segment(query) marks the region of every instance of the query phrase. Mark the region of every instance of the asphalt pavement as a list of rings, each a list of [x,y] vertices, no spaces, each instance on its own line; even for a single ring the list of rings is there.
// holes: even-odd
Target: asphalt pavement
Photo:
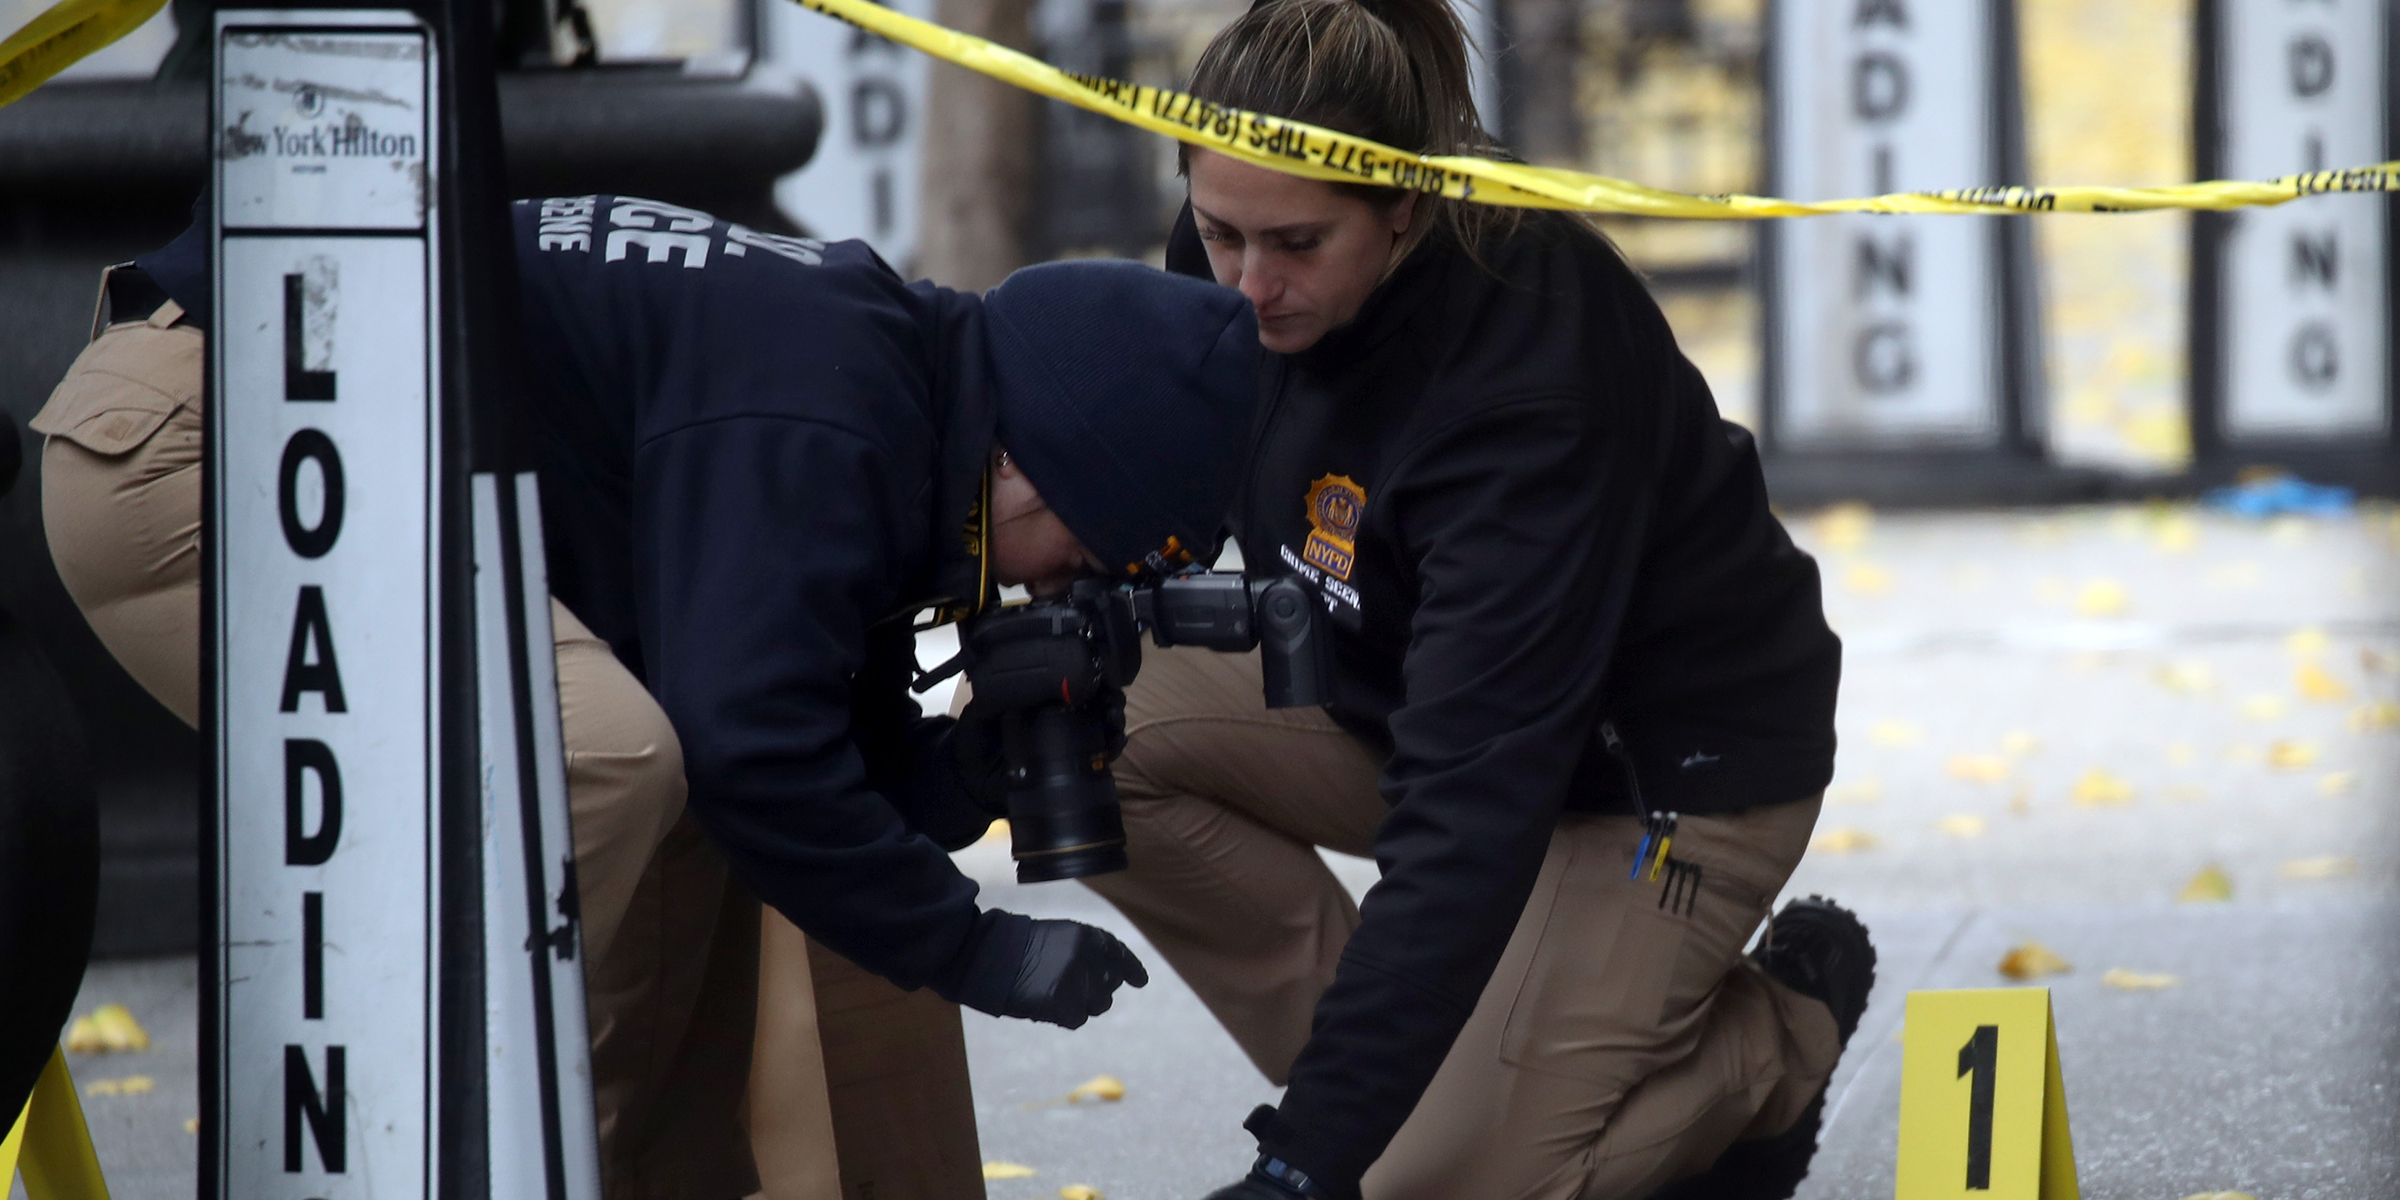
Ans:
[[[2072,968],[2034,982],[2051,988],[2082,1194],[2100,1200],[2168,1200],[2228,1190],[2267,1200],[2383,1200],[2400,1196],[2400,690],[2400,513],[2378,507],[2341,519],[2234,520],[2180,505],[2002,513],[1795,515],[1794,532],[1825,564],[1828,611],[1846,643],[1839,768],[1813,849],[1788,891],[1828,894],[1858,909],[1874,931],[1882,963],[1876,997],[1830,1089],[1825,1141],[1803,1200],[1892,1195],[1902,999],[1911,989],[2012,986],[1998,965],[2010,951],[2036,942]],[[1113,1200],[1193,1199],[1240,1174],[1253,1151],[1238,1122],[1274,1094],[1185,987],[1164,971],[1081,1032],[967,1017],[984,1159],[1036,1172],[989,1183],[991,1200],[1034,1200],[1082,1183]],[[72,1056],[95,1137],[119,1200],[192,1194],[194,966],[189,958],[95,966],[77,1011],[123,1002],[154,1035],[146,1053]],[[1075,884],[1015,885],[1002,845],[987,842],[958,856],[995,905],[1101,922],[1148,950],[1106,904]],[[1101,1074],[1123,1081],[1122,1100],[1069,1102],[1073,1089]],[[1333,860],[1354,890],[1373,884],[1370,862]]]

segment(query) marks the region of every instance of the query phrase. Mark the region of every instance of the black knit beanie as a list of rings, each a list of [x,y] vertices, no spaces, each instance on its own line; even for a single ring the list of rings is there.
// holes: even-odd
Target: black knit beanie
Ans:
[[[1105,563],[1126,575],[1173,570],[1212,552],[1238,483],[1256,402],[1258,345],[1255,318],[1247,299],[1231,289],[1124,261],[1080,260],[1037,265],[1017,271],[984,298],[1000,441],[1066,527]]]

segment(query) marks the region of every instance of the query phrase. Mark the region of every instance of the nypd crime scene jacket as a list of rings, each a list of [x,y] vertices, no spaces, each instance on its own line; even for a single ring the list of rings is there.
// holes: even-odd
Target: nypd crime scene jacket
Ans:
[[[1516,233],[1484,249],[1480,264],[1438,235],[1417,249],[1350,322],[1298,355],[1266,355],[1259,435],[1232,527],[1250,570],[1298,577],[1317,593],[1334,628],[1331,715],[1387,757],[1380,787],[1392,810],[1375,840],[1382,880],[1370,890],[1279,1108],[1256,1113],[1250,1126],[1268,1150],[1338,1187],[1353,1188],[1414,1108],[1486,986],[1527,898],[1561,813],[1718,812],[1805,799],[1831,779],[1840,646],[1822,618],[1818,569],[1771,515],[1755,447],[1747,431],[1724,420],[1641,281],[1606,244],[1555,216],[1530,215]],[[1169,268],[1207,277],[1207,261],[1187,207],[1169,247]]]
[[[866,245],[769,235],[670,204],[603,195],[516,202],[513,214],[551,593],[605,641],[659,701],[681,740],[693,816],[711,833],[744,885],[827,945],[906,989],[927,986],[955,999],[981,933],[995,921],[944,850],[972,840],[989,821],[966,800],[946,740],[949,717],[924,717],[906,690],[914,665],[909,616],[923,608],[971,605],[984,593],[981,491],[997,420],[985,380],[980,297],[902,281]],[[206,329],[209,321],[206,220],[138,263]]]

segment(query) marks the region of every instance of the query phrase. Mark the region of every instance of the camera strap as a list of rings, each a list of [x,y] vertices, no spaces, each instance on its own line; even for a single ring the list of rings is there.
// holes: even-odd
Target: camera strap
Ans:
[[[921,695],[942,682],[960,673],[968,666],[966,649],[962,649],[943,662],[929,669],[915,668],[910,688],[912,692]],[[912,657],[912,668],[916,667]]]

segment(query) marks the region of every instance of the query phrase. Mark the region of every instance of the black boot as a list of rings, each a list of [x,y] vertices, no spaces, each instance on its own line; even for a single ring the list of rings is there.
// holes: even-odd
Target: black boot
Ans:
[[[1853,913],[1819,896],[1792,901],[1770,923],[1769,930],[1750,955],[1767,974],[1799,993],[1825,1003],[1831,1011],[1844,1049],[1856,1029],[1873,985],[1876,956],[1866,929]],[[1825,1094],[1821,1088],[1791,1128],[1768,1137],[1737,1141],[1705,1172],[1673,1183],[1652,1194],[1650,1200],[1788,1200],[1806,1176],[1816,1150]]]
[[[1852,912],[1819,895],[1792,901],[1770,921],[1767,933],[1750,955],[1767,974],[1801,994],[1827,1004],[1835,1019],[1840,1040],[1845,1049],[1862,1015],[1874,983],[1876,956],[1866,928]]]

